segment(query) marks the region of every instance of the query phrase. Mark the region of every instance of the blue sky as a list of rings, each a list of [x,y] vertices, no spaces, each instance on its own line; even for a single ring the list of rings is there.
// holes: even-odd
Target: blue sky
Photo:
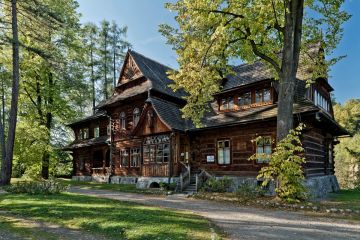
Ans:
[[[133,45],[133,49],[168,66],[175,68],[177,67],[176,58],[176,54],[172,51],[170,46],[166,45],[165,40],[158,31],[158,27],[160,23],[176,24],[174,20],[174,14],[164,8],[164,4],[168,0],[78,0],[80,6],[78,11],[82,14],[82,22],[93,22],[97,23],[104,19],[111,21],[114,20],[120,25],[128,25],[128,41]],[[336,55],[347,55],[347,57],[332,67],[331,76],[329,80],[330,84],[334,87],[336,100],[342,103],[348,99],[353,98],[360,98],[360,0],[346,0],[344,7],[353,17],[344,26],[344,37],[335,52]]]

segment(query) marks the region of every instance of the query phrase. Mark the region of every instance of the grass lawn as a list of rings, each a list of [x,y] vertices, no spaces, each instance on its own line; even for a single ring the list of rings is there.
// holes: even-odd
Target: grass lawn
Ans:
[[[329,198],[324,201],[321,202],[322,204],[330,206],[333,206],[337,208],[345,209],[360,210],[360,190],[342,190],[337,193],[333,193],[329,194]]]
[[[21,217],[28,218],[43,222],[57,224],[63,227],[72,228],[92,233],[101,235],[108,239],[134,239],[138,240],[151,239],[211,239],[210,225],[209,221],[199,216],[193,214],[131,203],[85,196],[68,193],[49,195],[6,194],[0,196],[0,211],[6,211],[17,217]],[[15,227],[10,223],[2,222],[0,226],[10,230]]]
[[[68,184],[72,186],[79,186],[84,188],[95,189],[108,190],[124,192],[133,193],[150,194],[163,195],[167,192],[159,189],[138,189],[135,184],[111,184],[105,183],[87,182],[73,181],[69,179],[59,178],[58,180],[66,184]]]

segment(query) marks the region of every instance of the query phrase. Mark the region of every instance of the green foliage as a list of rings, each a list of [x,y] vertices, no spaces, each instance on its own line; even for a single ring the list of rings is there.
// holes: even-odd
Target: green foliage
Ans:
[[[213,178],[208,179],[203,185],[201,189],[201,191],[210,192],[220,192],[218,193],[228,192],[233,185],[234,184],[233,180],[227,177],[224,177],[219,179]]]
[[[340,104],[334,104],[334,114],[335,118],[339,123],[341,125],[353,135],[352,137],[344,138],[339,139],[340,143],[335,146],[335,173],[338,179],[339,183],[341,187],[347,189],[356,188],[360,188],[360,173],[359,169],[360,163],[360,99],[350,99],[342,105]]]
[[[160,188],[168,191],[174,191],[176,189],[177,183],[174,182],[169,184],[169,183],[162,182],[158,185],[160,185]]]
[[[43,195],[56,194],[67,191],[69,185],[66,185],[58,181],[52,180],[43,180],[41,181],[20,181],[5,187],[5,190],[11,193],[19,194],[22,193],[34,194],[35,195],[39,194]]]
[[[294,202],[307,199],[307,192],[305,187],[303,184],[304,176],[302,166],[305,162],[305,158],[301,156],[303,154],[304,150],[301,143],[300,136],[302,131],[305,126],[304,124],[300,124],[296,129],[291,130],[289,134],[284,139],[277,143],[276,147],[271,155],[269,165],[262,167],[257,178],[263,180],[262,186],[265,186],[272,182],[278,183],[275,190],[278,196],[282,199],[289,202]],[[255,160],[259,157],[255,154],[248,160]]]
[[[255,186],[246,182],[245,182],[239,186],[235,193],[236,196],[240,202],[247,202],[256,198],[263,195],[263,191],[262,189]]]
[[[178,55],[179,71],[169,71],[169,77],[174,80],[173,89],[183,89],[190,94],[186,98],[187,104],[183,109],[184,116],[191,118],[198,126],[208,107],[208,102],[213,100],[213,95],[219,91],[221,80],[227,75],[232,73],[232,67],[230,63],[240,59],[247,63],[252,63],[259,60],[263,61],[276,78],[280,78],[282,59],[280,52],[284,50],[286,14],[290,11],[285,2],[280,0],[261,0],[257,1],[239,0],[179,0],[174,3],[168,3],[166,7],[177,14],[175,18],[179,26],[175,28],[165,24],[160,26],[160,31]],[[325,0],[309,0],[304,3],[305,14],[302,23],[302,43],[301,47],[302,57],[301,65],[305,65],[311,69],[314,77],[327,75],[328,65],[334,64],[338,58],[325,61],[323,56],[311,56],[309,49],[321,41],[325,53],[329,56],[340,40],[342,35],[341,24],[349,19],[349,15],[341,9],[344,0],[329,1]]]

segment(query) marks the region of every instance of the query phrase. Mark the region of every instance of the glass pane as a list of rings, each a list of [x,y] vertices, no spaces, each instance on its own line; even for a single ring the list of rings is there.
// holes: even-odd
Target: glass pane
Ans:
[[[230,164],[230,148],[225,148],[225,151],[224,164]]]
[[[272,152],[272,150],[271,145],[266,145],[264,148],[264,152],[267,154],[271,154]]]
[[[270,89],[264,89],[264,94],[263,98],[264,102],[269,102],[271,100],[270,97]]]
[[[225,148],[226,147],[230,147],[230,141],[224,141]]]
[[[252,93],[249,92],[241,94],[238,98],[238,105],[241,106],[247,105],[251,104],[251,94]]]
[[[220,150],[218,150],[218,163],[220,164],[224,164],[224,153],[222,149]]]
[[[234,109],[234,98],[232,97],[228,99],[228,109]]]
[[[255,102],[258,103],[263,102],[263,90],[257,90],[255,93]]]
[[[223,148],[224,146],[224,142],[223,141],[219,141],[218,144],[218,148]]]

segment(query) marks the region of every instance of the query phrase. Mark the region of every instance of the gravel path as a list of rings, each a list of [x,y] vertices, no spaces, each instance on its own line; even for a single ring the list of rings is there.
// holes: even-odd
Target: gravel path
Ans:
[[[128,201],[150,205],[164,207],[181,210],[191,211],[209,219],[224,230],[228,235],[230,239],[253,240],[262,239],[273,240],[314,240],[323,240],[356,239],[360,240],[360,223],[343,220],[328,218],[320,218],[307,216],[302,213],[283,211],[278,211],[244,207],[239,207],[229,204],[187,198],[183,195],[172,195],[165,197],[117,192],[105,190],[96,190],[84,189],[80,187],[71,187],[70,192],[87,195],[124,201]]]

